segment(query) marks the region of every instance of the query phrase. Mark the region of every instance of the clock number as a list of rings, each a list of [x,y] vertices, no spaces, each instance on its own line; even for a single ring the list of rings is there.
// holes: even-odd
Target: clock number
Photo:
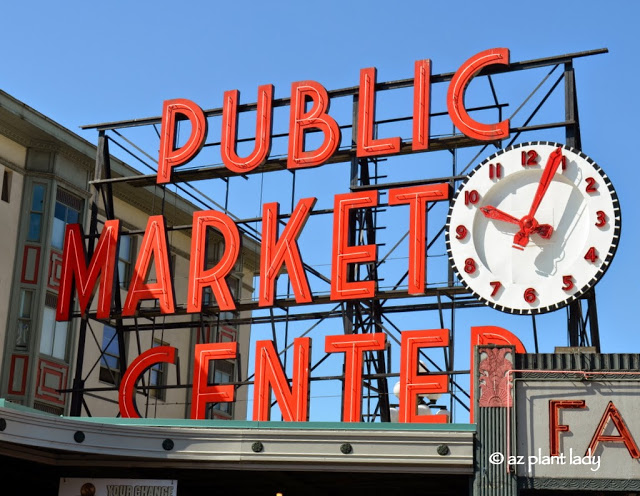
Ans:
[[[595,226],[600,228],[605,226],[607,223],[607,217],[604,211],[597,211],[597,221],[595,224]]]
[[[524,299],[527,303],[531,304],[535,302],[537,300],[537,296],[534,288],[529,288],[524,291]]]
[[[479,199],[480,201],[480,196],[477,190],[472,190],[470,191],[465,191],[465,205],[474,204],[478,203]]]
[[[456,229],[456,239],[461,240],[462,240],[467,237],[468,232],[467,228],[463,225],[458,225]]]
[[[565,171],[567,166],[567,157],[563,155],[562,157],[561,166],[562,170]]]
[[[597,184],[596,180],[592,177],[588,177],[586,178],[587,186],[585,190],[587,193],[592,194],[597,192]]]
[[[465,261],[464,271],[469,274],[471,274],[475,273],[477,269],[475,261],[473,258],[467,258]]]
[[[590,247],[586,254],[585,253],[584,259],[593,263],[598,259],[597,251],[595,247]]]
[[[493,290],[490,296],[493,297],[495,297],[499,290],[502,286],[500,282],[498,281],[492,281],[494,282],[490,282],[490,284],[493,288]]]
[[[529,166],[533,166],[537,165],[538,153],[534,150],[527,151],[521,151],[521,163],[523,167]]]
[[[499,163],[494,164],[489,164],[489,178],[493,180],[494,179],[501,179],[503,174],[502,173],[502,165]]]
[[[573,276],[571,275],[567,275],[563,276],[563,282],[564,284],[562,288],[565,291],[569,291],[573,289],[575,285],[573,281]]]

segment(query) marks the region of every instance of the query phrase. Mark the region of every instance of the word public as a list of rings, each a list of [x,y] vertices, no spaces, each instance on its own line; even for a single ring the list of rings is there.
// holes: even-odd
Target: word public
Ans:
[[[340,145],[340,128],[335,119],[329,115],[330,98],[326,89],[317,81],[300,81],[292,84],[291,91],[287,169],[315,167],[327,162]],[[197,104],[185,98],[164,101],[157,181],[158,185],[170,182],[173,168],[187,163],[197,155],[205,142],[207,134],[207,117]],[[247,157],[239,157],[236,152],[239,91],[235,90],[225,92],[223,100],[220,148],[222,161],[229,170],[241,174],[246,173],[265,163],[270,151],[273,102],[273,85],[262,85],[258,89],[255,142],[253,151]],[[452,122],[466,136],[483,141],[491,141],[509,137],[509,119],[492,124],[480,123],[469,116],[464,104],[465,90],[474,76],[488,65],[509,65],[509,49],[497,48],[480,52],[465,62],[452,77],[447,94],[447,109]],[[376,68],[365,68],[360,73],[356,142],[358,158],[398,154],[402,144],[400,137],[374,138],[376,94]],[[414,74],[412,151],[423,151],[429,148],[431,93],[431,60],[416,60]],[[191,126],[190,136],[183,146],[176,148],[176,121],[189,119]],[[323,134],[322,144],[314,150],[305,150],[305,136],[306,132],[319,132]]]

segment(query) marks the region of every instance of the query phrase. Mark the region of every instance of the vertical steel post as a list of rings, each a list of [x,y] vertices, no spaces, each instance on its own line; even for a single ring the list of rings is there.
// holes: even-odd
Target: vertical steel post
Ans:
[[[570,304],[568,323],[569,346],[587,346],[587,324],[589,327],[591,346],[596,347],[596,352],[600,353],[600,343],[595,290],[591,289],[586,295]],[[567,145],[580,150],[582,148],[581,141],[575,75],[572,62],[565,62],[564,67],[565,91],[565,119],[568,123],[565,129]],[[583,317],[582,301],[586,301],[587,307],[586,314],[588,318]]]
[[[86,315],[81,318],[80,324],[74,377],[73,382],[70,409],[70,416],[80,416],[83,402],[84,381],[82,376],[84,361],[84,355],[86,344],[86,335],[88,323],[88,318]],[[90,258],[93,255],[97,233],[98,202],[100,194],[100,186],[94,186],[90,201],[90,213],[89,232],[87,252]],[[105,140],[104,131],[99,131],[99,142],[94,173],[94,180],[103,179],[103,168],[102,153]]]

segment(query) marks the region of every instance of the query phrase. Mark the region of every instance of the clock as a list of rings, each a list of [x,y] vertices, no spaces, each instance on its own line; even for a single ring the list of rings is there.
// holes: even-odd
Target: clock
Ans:
[[[599,281],[610,264],[618,245],[621,227],[621,215],[618,198],[609,178],[593,160],[577,150],[561,144],[541,141],[515,145],[495,153],[477,166],[463,182],[452,200],[447,220],[446,241],[449,259],[461,282],[486,304],[505,312],[521,314],[533,314],[549,312],[567,305],[588,291]]]

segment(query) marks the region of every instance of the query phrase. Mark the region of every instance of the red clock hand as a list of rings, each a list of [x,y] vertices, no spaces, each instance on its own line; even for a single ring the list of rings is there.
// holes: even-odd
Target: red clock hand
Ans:
[[[534,233],[538,233],[544,238],[548,239],[552,233],[552,228],[548,225],[539,225],[535,219],[535,215],[562,160],[562,148],[559,147],[550,154],[543,172],[528,215],[524,216],[520,221],[520,229],[514,238],[514,248],[525,247],[528,243],[530,234]]]
[[[490,219],[498,220],[518,225],[520,224],[520,220],[515,217],[500,210],[492,206],[485,206],[480,208],[480,209],[484,216]]]
[[[559,147],[551,153],[549,157],[541,178],[528,215],[530,217],[534,217],[541,202],[561,162],[562,158],[562,148]]]
[[[517,225],[520,225],[520,219],[519,219],[496,208],[492,206],[485,206],[480,208],[481,212],[489,219],[498,220]],[[539,234],[542,238],[548,239],[551,235],[553,231],[553,227],[547,224],[540,225],[537,225],[532,232]]]

